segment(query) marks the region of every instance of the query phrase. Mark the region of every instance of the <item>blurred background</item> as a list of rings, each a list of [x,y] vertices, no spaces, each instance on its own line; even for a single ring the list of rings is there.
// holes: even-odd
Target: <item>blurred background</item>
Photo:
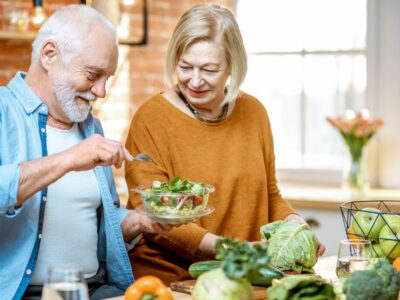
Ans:
[[[366,111],[373,118],[381,118],[386,122],[366,148],[366,170],[371,188],[389,192],[385,194],[372,194],[376,198],[400,198],[400,0],[217,0],[213,2],[232,8],[241,28],[249,58],[249,71],[242,89],[260,99],[267,109],[270,117],[274,138],[278,176],[284,196],[298,204],[298,208],[320,229],[322,222],[310,217],[317,215],[328,220],[332,209],[336,212],[328,228],[341,225],[336,203],[347,199],[340,191],[347,158],[347,150],[338,132],[325,121],[327,116],[333,117],[344,114],[348,109],[355,112]],[[0,0],[0,84],[5,86],[18,70],[27,70],[30,63],[31,44],[40,23],[57,8],[64,5],[82,3],[93,6],[112,20],[117,27],[120,38],[120,55],[118,72],[109,81],[107,98],[98,100],[94,112],[102,121],[107,137],[124,142],[130,121],[138,107],[152,95],[164,90],[163,72],[165,51],[172,31],[182,13],[195,4],[210,1],[142,0],[103,0],[81,1],[53,0]],[[124,197],[127,193],[122,170],[115,170],[119,193]],[[301,205],[294,200],[308,200]],[[328,206],[333,201],[336,206]],[[318,214],[311,209],[319,209]]]
[[[353,199],[400,200],[400,0],[217,0],[213,2],[231,8],[237,16],[249,56],[249,69],[243,90],[259,98],[269,113],[274,137],[277,173],[283,195],[308,222],[327,248],[328,255],[337,253],[337,240],[346,237],[338,205]],[[97,101],[94,112],[102,121],[107,137],[124,142],[130,122],[138,107],[154,94],[164,90],[164,56],[171,33],[180,16],[193,5],[205,1],[147,0],[96,0],[86,1],[46,0],[0,0],[0,84],[5,86],[18,70],[27,70],[30,63],[31,44],[41,23],[56,9],[64,5],[80,3],[93,6],[107,16],[116,25],[120,39],[120,53],[119,66],[115,76],[108,81],[108,97]],[[382,118],[385,124],[366,147],[365,163],[371,190],[367,193],[353,197],[341,189],[348,159],[348,151],[337,130],[328,124],[326,118],[342,115],[349,110],[366,113],[373,118]],[[119,193],[123,201],[128,200],[123,168],[114,170]]]

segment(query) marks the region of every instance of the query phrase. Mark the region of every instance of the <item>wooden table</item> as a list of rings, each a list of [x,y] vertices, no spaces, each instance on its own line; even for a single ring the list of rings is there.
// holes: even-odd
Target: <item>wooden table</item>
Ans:
[[[323,278],[334,281],[338,280],[335,273],[336,260],[336,256],[328,256],[326,257],[320,257],[317,263],[314,267],[314,269],[318,275],[319,275]],[[172,292],[174,299],[175,300],[192,300],[192,299],[191,295],[173,291]],[[124,300],[124,296],[119,297],[110,298],[107,300]]]

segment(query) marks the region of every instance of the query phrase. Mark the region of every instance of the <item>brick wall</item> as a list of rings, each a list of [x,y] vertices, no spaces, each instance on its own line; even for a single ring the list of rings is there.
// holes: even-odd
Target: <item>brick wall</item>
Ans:
[[[130,121],[138,106],[152,95],[164,89],[164,58],[169,38],[179,18],[187,9],[196,4],[210,1],[182,0],[148,0],[149,23],[148,44],[140,46],[132,46],[120,45],[120,54],[119,65],[116,75],[109,82],[107,99],[99,99],[95,106],[95,114],[103,121],[103,125],[107,137],[122,141],[124,141]],[[0,85],[5,85],[14,75],[17,70],[27,70],[30,62],[31,41],[8,40],[0,39]],[[0,25],[2,30],[6,29],[6,15],[10,8],[17,6],[23,7],[31,12],[33,7],[32,0],[5,0],[0,2]],[[49,14],[62,5],[80,3],[80,1],[56,0],[43,0],[44,9]],[[124,188],[122,169],[114,171],[118,178],[117,183],[121,191]],[[235,0],[217,0],[213,2],[232,8]],[[132,15],[136,15],[138,11],[133,11]],[[135,27],[139,22],[133,22]],[[133,33],[140,35],[137,30]],[[141,0],[136,0],[139,4]]]

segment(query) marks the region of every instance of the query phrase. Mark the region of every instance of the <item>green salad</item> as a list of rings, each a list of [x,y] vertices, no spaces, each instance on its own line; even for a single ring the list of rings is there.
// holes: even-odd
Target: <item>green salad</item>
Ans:
[[[167,182],[153,181],[151,187],[141,191],[143,203],[147,211],[155,215],[188,216],[196,215],[202,212],[207,205],[209,192],[213,191],[212,187],[204,183],[193,182],[187,179],[183,180],[177,177]]]

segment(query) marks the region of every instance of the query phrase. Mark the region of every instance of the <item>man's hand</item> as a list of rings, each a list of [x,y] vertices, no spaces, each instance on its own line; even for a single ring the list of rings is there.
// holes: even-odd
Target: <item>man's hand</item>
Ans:
[[[17,197],[17,206],[19,206],[37,192],[46,187],[66,174],[71,171],[80,171],[93,169],[97,166],[109,166],[113,165],[120,168],[124,160],[131,161],[133,158],[127,150],[119,142],[107,139],[96,134],[62,152],[35,160],[20,163],[20,170],[19,187]]]
[[[132,161],[133,158],[126,148],[124,148],[120,142],[108,139],[96,134],[95,134],[63,152],[64,162],[66,164],[66,168],[71,171],[80,171],[93,169],[97,166],[109,166],[113,165],[118,168],[121,167],[124,160]]]
[[[121,226],[125,242],[131,240],[137,236],[142,233],[159,234],[169,232],[173,228],[180,225],[174,225],[163,223],[159,223],[148,217],[140,214],[132,210],[125,218]]]

